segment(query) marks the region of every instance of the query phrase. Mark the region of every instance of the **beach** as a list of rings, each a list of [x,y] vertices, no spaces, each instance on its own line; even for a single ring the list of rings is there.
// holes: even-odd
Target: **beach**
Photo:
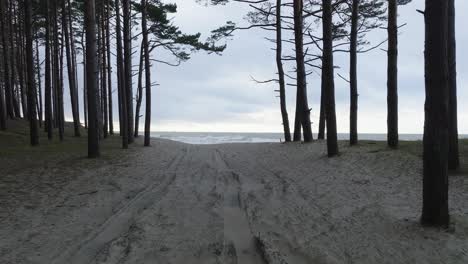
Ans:
[[[400,150],[389,150],[383,142],[363,142],[358,146],[350,148],[345,140],[340,142],[341,155],[334,158],[326,158],[326,142],[284,144],[272,143],[194,145],[154,138],[149,148],[134,146],[127,152],[116,150],[110,155],[97,160],[65,155],[43,162],[24,161],[28,166],[21,167],[21,158],[10,155],[1,157],[1,165],[10,164],[0,178],[1,194],[0,263],[204,263],[422,263],[468,263],[468,177],[463,171],[450,177],[450,197],[451,227],[447,229],[424,228],[419,223],[422,201],[422,161],[417,152],[404,147]]]

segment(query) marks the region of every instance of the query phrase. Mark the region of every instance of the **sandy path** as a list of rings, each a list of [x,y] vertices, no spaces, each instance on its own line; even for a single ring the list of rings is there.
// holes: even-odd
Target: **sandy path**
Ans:
[[[385,150],[372,145],[351,149],[343,146],[343,155],[330,160],[324,156],[324,144],[236,144],[197,146],[155,139],[153,147],[139,150],[126,159],[106,161],[99,165],[84,163],[86,169],[71,169],[68,173],[77,175],[59,186],[51,181],[46,184],[57,187],[41,191],[33,188],[27,192],[11,191],[1,199],[2,204],[0,232],[0,263],[7,263],[200,263],[255,264],[280,263],[468,263],[468,178],[461,176],[451,178],[451,209],[454,229],[448,230],[423,229],[418,224],[420,205],[421,181],[420,177],[421,163],[418,158],[405,153]],[[35,171],[25,170],[15,178],[30,181],[44,181],[47,177],[35,177]],[[56,169],[50,168],[43,172],[61,170],[58,163]],[[30,186],[42,186],[44,182],[36,182]]]

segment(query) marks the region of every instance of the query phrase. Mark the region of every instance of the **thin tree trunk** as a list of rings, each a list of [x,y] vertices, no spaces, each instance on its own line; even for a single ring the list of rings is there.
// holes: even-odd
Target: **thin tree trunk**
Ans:
[[[282,60],[282,29],[281,10],[282,0],[277,0],[276,11],[276,62],[278,70],[279,89],[280,99],[280,105],[283,124],[284,137],[286,142],[291,142],[291,134],[290,130],[288,114],[286,104],[285,78]]]
[[[10,44],[10,54],[9,58],[10,58],[11,81],[11,85],[10,89],[11,97],[12,102],[14,111],[14,116],[20,118],[21,116],[19,97],[15,94],[16,78],[16,74],[15,70],[16,66],[15,56],[16,52],[16,46],[14,43],[14,39],[15,39],[13,31],[14,21],[14,6],[13,1],[9,1],[9,7],[8,18],[10,22],[8,25]]]
[[[352,5],[351,31],[350,42],[350,145],[356,145],[358,142],[357,119],[358,104],[357,69],[357,49],[358,33],[359,11],[359,0],[353,0]]]
[[[3,64],[4,70],[3,68],[4,82],[5,94],[4,101],[2,98],[2,103],[5,102],[6,114],[1,112],[2,123],[2,127],[6,129],[6,121],[3,120],[5,116],[7,115],[11,120],[15,117],[14,112],[12,96],[13,96],[11,84],[11,79],[10,77],[8,60],[9,52],[7,41],[7,35],[6,24],[5,20],[7,16],[6,15],[6,5],[5,1],[1,1],[0,5],[1,25],[2,48],[3,54]],[[1,111],[4,111],[3,105]],[[3,91],[1,95],[3,98]]]
[[[143,41],[144,52],[145,64],[145,89],[146,93],[145,100],[146,104],[145,109],[145,121],[144,142],[144,146],[150,146],[150,138],[151,116],[151,70],[149,48],[149,44],[147,22],[146,16],[147,14],[147,0],[142,0],[143,11],[142,14],[142,19]]]
[[[337,130],[336,120],[335,103],[334,72],[333,49],[333,33],[332,26],[333,28],[332,17],[333,19],[331,0],[323,0],[322,5],[323,13],[322,17],[323,23],[323,46],[322,69],[322,80],[326,94],[326,111],[327,139],[327,144],[328,156],[331,157],[338,155]]]
[[[85,17],[86,39],[86,77],[88,101],[88,120],[89,124],[88,135],[88,158],[96,158],[100,156],[98,114],[99,104],[97,86],[98,85],[97,76],[98,66],[96,62],[96,25],[95,2],[94,0],[87,0],[85,6]]]
[[[423,144],[424,148],[423,157],[423,205],[421,221],[423,225],[448,227],[449,223],[448,202],[448,140],[449,136],[448,125],[448,112],[449,94],[447,49],[448,15],[448,2],[445,0],[426,0],[425,21],[426,32],[425,41],[425,79],[426,91],[424,136]]]
[[[299,101],[297,106],[296,106],[299,111],[296,110],[296,115],[299,114],[298,116],[302,127],[305,142],[311,142],[313,138],[311,127],[310,114],[310,110],[308,106],[307,91],[307,85],[305,65],[304,59],[303,40],[303,0],[294,0],[294,29],[295,39],[297,74],[297,93]]]
[[[72,113],[74,126],[74,134],[76,137],[80,137],[80,122],[78,104],[77,106],[78,101],[77,96],[78,98],[77,86],[75,80],[75,75],[73,63],[72,52],[72,44],[70,40],[70,35],[74,34],[69,31],[67,16],[67,11],[65,0],[62,0],[62,27],[64,35],[65,43],[66,55],[68,74],[68,81],[70,93]]]
[[[120,118],[121,128],[120,132],[122,137],[122,146],[124,149],[128,148],[129,138],[132,136],[128,134],[129,128],[128,130],[129,123],[128,125],[127,102],[126,98],[127,94],[126,83],[125,69],[122,51],[122,42],[120,14],[120,0],[115,0],[116,14],[116,25],[117,59],[118,74],[119,84],[119,89],[118,87],[119,94],[121,114]]]
[[[456,55],[456,41],[455,18],[455,0],[448,0],[448,55],[449,93],[449,115],[448,119],[449,121],[449,150],[448,165],[450,170],[454,170],[458,169],[460,164],[458,142],[458,124],[457,101],[457,78]]]
[[[133,135],[133,103],[132,80],[132,54],[131,31],[131,17],[130,0],[122,0],[123,6],[123,27],[124,49],[124,89],[126,89],[126,96],[125,98],[127,106],[127,117],[128,141],[129,143],[133,143],[135,138],[129,135]]]
[[[135,112],[135,123],[134,136],[136,139],[139,135],[139,125],[140,113],[143,95],[143,67],[145,62],[144,61],[144,45],[143,40],[141,44],[140,54],[140,58],[138,74],[137,91],[136,111]]]
[[[28,95],[28,105],[30,125],[30,142],[33,147],[39,144],[39,139],[37,118],[36,107],[36,97],[37,95],[35,83],[33,47],[32,32],[32,24],[31,19],[32,15],[31,8],[31,0],[24,0],[24,14],[26,42],[26,57],[27,73]]]
[[[389,0],[388,14],[388,63],[387,102],[388,112],[387,123],[387,128],[388,146],[392,148],[398,148],[398,130],[398,71],[398,41],[397,10],[397,0]]]
[[[320,106],[319,126],[318,140],[324,140],[325,138],[326,118],[326,101],[324,87],[323,83],[321,83],[321,96],[320,101],[321,99]]]
[[[46,131],[48,135],[48,139],[51,140],[53,136],[53,127],[52,104],[52,97],[51,74],[51,49],[50,45],[51,41],[50,32],[50,0],[46,0],[46,21],[45,25],[46,29],[45,39],[46,37],[45,46],[45,125]]]
[[[102,71],[101,80],[102,84],[101,89],[102,99],[103,107],[102,105],[103,113],[102,111],[103,121],[103,126],[104,138],[108,138],[108,119],[107,88],[108,90],[107,83],[107,52],[106,48],[107,46],[106,42],[105,21],[104,10],[102,10],[101,17],[101,39]]]
[[[108,111],[109,127],[109,131],[110,135],[114,135],[113,120],[113,114],[112,81],[112,77],[111,79],[112,71],[112,66],[111,52],[110,47],[111,49],[110,40],[110,0],[106,0],[106,34],[107,56],[108,64],[107,68],[108,86]]]
[[[42,99],[42,94],[41,75],[41,71],[40,60],[39,55],[40,57],[39,46],[39,42],[37,36],[35,40],[36,50],[36,64],[37,78],[38,86],[37,84],[38,92],[38,99],[36,104],[37,106],[38,115],[39,127],[42,127],[42,118],[43,114]]]

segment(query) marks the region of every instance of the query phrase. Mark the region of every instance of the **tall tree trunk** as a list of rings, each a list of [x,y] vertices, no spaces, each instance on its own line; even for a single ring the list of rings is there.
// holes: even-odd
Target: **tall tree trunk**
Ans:
[[[323,82],[321,85],[321,90],[320,107],[319,126],[318,139],[321,140],[325,139],[326,118],[326,101],[324,87]]]
[[[456,55],[456,41],[455,18],[455,0],[448,0],[448,58],[449,90],[449,118],[448,116],[449,124],[449,150],[448,165],[450,170],[454,170],[458,169],[460,164],[458,144],[458,124],[457,101],[457,78]]]
[[[426,92],[424,137],[423,144],[424,148],[423,157],[423,205],[421,221],[423,225],[438,226],[449,226],[448,199],[448,140],[449,136],[448,125],[448,112],[449,94],[447,49],[448,15],[448,1],[444,0],[426,0],[425,21],[426,32],[425,41],[425,78]]]
[[[282,0],[277,0],[276,11],[276,61],[278,72],[279,87],[280,101],[280,105],[283,124],[284,137],[286,142],[291,142],[291,134],[290,130],[288,114],[286,104],[285,78],[282,60],[282,29],[281,10]]]
[[[38,38],[37,36],[35,40],[36,50],[36,68],[37,78],[38,86],[37,84],[38,92],[38,99],[36,104],[37,106],[38,115],[39,127],[42,127],[43,108],[42,99],[42,93],[41,74],[40,58],[39,43]]]
[[[108,64],[107,68],[108,86],[108,111],[109,129],[109,133],[110,135],[114,135],[113,121],[113,114],[112,81],[112,77],[111,79],[112,71],[112,61],[111,57],[110,32],[110,0],[106,0],[106,42],[107,48],[106,46]]]
[[[19,89],[21,108],[23,115],[24,119],[28,119],[29,115],[28,114],[27,101],[26,94],[24,70],[25,68],[22,52],[24,51],[22,38],[23,30],[22,24],[19,18],[21,12],[19,7],[16,11],[17,12],[15,18],[16,23],[17,27],[16,34],[16,54],[17,58],[16,62],[20,91]]]
[[[137,90],[136,110],[135,111],[135,123],[134,136],[136,139],[139,135],[139,127],[140,113],[143,95],[143,85],[142,81],[143,77],[144,59],[144,44],[142,40],[140,52],[140,57],[138,73]],[[143,13],[142,11],[142,15],[143,17]]]
[[[14,112],[15,117],[21,118],[21,115],[19,97],[15,92],[16,80],[17,75],[15,71],[16,67],[16,61],[15,57],[16,51],[16,46],[14,43],[15,36],[13,26],[14,28],[14,5],[13,1],[9,1],[9,5],[8,20],[11,22],[6,24],[8,24],[10,48],[10,55],[9,57],[10,61],[11,79],[10,81],[11,85],[10,90],[11,96]]]
[[[323,0],[322,5],[323,13],[322,17],[323,23],[323,45],[322,68],[322,81],[326,94],[326,111],[327,139],[327,144],[328,156],[332,157],[338,154],[337,131],[335,101],[334,74],[333,47],[333,38],[332,7],[331,0]]]
[[[103,113],[102,111],[103,122],[103,126],[104,138],[108,138],[108,121],[107,88],[108,90],[107,83],[107,65],[108,67],[107,58],[106,44],[105,19],[104,7],[101,13],[101,39],[102,71],[101,80],[102,84],[101,89],[102,100],[103,106],[102,104]]]
[[[388,62],[387,100],[388,113],[387,122],[387,128],[388,146],[392,148],[397,148],[399,139],[398,138],[398,91],[398,44],[397,7],[397,0],[389,0],[388,13]]]
[[[145,89],[146,93],[145,100],[146,104],[145,109],[145,121],[144,142],[144,146],[150,146],[150,138],[151,116],[151,70],[149,48],[149,44],[147,22],[146,16],[147,14],[147,0],[142,0],[143,11],[142,14],[142,19],[143,41],[144,52],[145,64]]]
[[[48,135],[48,139],[51,140],[53,136],[53,129],[52,96],[51,73],[51,49],[50,45],[51,41],[50,32],[50,21],[51,23],[50,14],[50,0],[46,0],[46,21],[45,25],[46,29],[45,39],[46,37],[45,46],[45,127]]]
[[[36,98],[37,94],[35,82],[34,61],[33,50],[32,27],[31,16],[32,18],[31,5],[31,0],[24,0],[24,18],[26,33],[25,31],[26,39],[26,56],[27,74],[28,96],[28,105],[30,125],[30,142],[33,147],[39,144],[39,139],[37,118],[36,107]]]
[[[87,81],[86,72],[86,55],[85,36],[85,30],[83,30],[83,33],[81,38],[81,42],[83,53],[83,81],[84,79],[83,86],[83,103],[84,121],[85,129],[88,129],[88,118],[87,111],[88,107],[87,100],[88,96],[87,94],[87,90],[86,83],[87,85],[86,79]]]
[[[53,78],[54,106],[55,112],[54,116],[55,120],[55,125],[58,129],[60,142],[64,140],[64,132],[61,125],[62,121],[62,116],[61,111],[62,107],[61,104],[61,92],[62,90],[60,86],[61,81],[60,80],[60,44],[59,40],[58,19],[57,9],[58,10],[57,0],[53,1],[52,9],[53,37],[54,38],[53,43],[53,68],[52,72]]]
[[[350,42],[350,145],[356,145],[358,142],[357,120],[358,102],[358,98],[357,75],[357,49],[358,33],[359,11],[359,0],[353,0],[352,5],[351,31]]]
[[[7,18],[6,14],[7,10],[5,1],[1,1],[0,5],[1,27],[2,48],[3,54],[3,68],[4,66],[3,73],[4,77],[5,99],[6,115],[11,119],[15,117],[14,113],[13,102],[13,95],[10,74],[9,69],[10,67],[8,63],[9,53],[8,45],[7,40],[6,18]],[[6,117],[2,113],[2,118]],[[5,109],[2,106],[2,111]],[[6,123],[4,122],[5,126],[6,128]],[[3,97],[3,91],[2,94]]]
[[[96,60],[96,25],[95,0],[87,0],[85,6],[85,18],[86,40],[86,76],[88,103],[88,120],[89,124],[88,135],[88,158],[96,158],[100,156],[98,114],[99,104],[97,87],[98,83],[97,76],[98,66]]]
[[[118,77],[119,83],[118,88],[120,104],[121,113],[120,120],[121,128],[120,132],[122,137],[122,146],[124,149],[128,148],[129,138],[132,136],[128,134],[129,128],[128,130],[129,122],[128,124],[127,103],[127,94],[126,83],[125,68],[122,51],[122,38],[121,34],[122,32],[121,28],[120,13],[120,0],[115,0],[116,14],[116,25],[117,59]]]
[[[74,134],[76,137],[80,137],[80,122],[78,104],[78,95],[74,69],[72,54],[72,44],[70,40],[70,36],[74,33],[69,32],[69,28],[67,18],[67,10],[65,0],[62,0],[62,26],[65,42],[66,55],[68,75],[68,82],[70,93],[71,104],[72,112],[74,127]]]
[[[126,96],[125,98],[127,106],[127,118],[128,126],[127,124],[128,134],[128,142],[133,144],[134,138],[129,135],[133,135],[133,103],[132,80],[132,54],[131,31],[131,17],[130,0],[122,0],[123,6],[123,27],[124,49],[124,87],[126,90]]]
[[[298,103],[296,107],[299,111],[299,113],[296,109],[296,115],[298,114],[301,125],[303,130],[304,140],[306,142],[311,142],[313,138],[311,127],[310,114],[310,110],[308,106],[307,91],[307,85],[305,65],[304,59],[303,40],[303,0],[294,0],[294,30],[295,40],[297,72],[297,89]]]

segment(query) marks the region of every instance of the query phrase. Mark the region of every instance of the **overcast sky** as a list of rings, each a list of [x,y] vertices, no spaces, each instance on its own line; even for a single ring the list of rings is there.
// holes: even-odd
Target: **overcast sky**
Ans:
[[[237,33],[233,39],[228,42],[228,47],[222,56],[206,54],[202,52],[193,55],[191,60],[176,68],[159,64],[152,67],[152,79],[161,85],[153,88],[152,130],[159,131],[282,132],[282,123],[278,99],[274,91],[277,87],[274,83],[263,85],[251,81],[251,75],[257,79],[270,79],[275,77],[276,69],[274,53],[271,49],[273,45],[264,39],[266,33],[261,31],[244,31]],[[424,8],[424,0],[413,0],[413,3],[399,8],[399,24],[408,24],[400,30],[399,49],[399,117],[400,133],[422,133],[424,121],[424,35],[423,16],[415,10]],[[378,49],[358,56],[358,80],[359,100],[358,129],[360,133],[386,133],[386,53]],[[178,12],[173,21],[188,33],[201,32],[206,38],[210,31],[230,19],[240,25],[247,23],[242,19],[249,9],[245,4],[231,4],[215,7],[198,5],[195,0],[173,0],[178,6]],[[468,10],[468,0],[457,0],[457,39],[458,50],[459,132],[468,134],[468,107],[465,103],[468,99],[468,52],[463,47],[468,47],[468,31],[463,28],[468,21],[460,10]],[[349,132],[349,85],[337,76],[335,77],[338,132],[345,133]],[[313,132],[317,132],[319,111],[320,91],[320,75],[314,74],[308,77],[309,104],[312,109]],[[295,87],[287,87],[287,101],[290,121],[292,126],[294,119]],[[349,58],[345,55],[336,55],[335,64],[341,68],[336,71],[347,77]],[[386,30],[377,30],[368,37],[376,43],[386,39]],[[160,54],[156,50],[152,55],[157,59]],[[134,64],[138,63],[138,58],[134,58]],[[286,48],[285,53],[292,51]]]

